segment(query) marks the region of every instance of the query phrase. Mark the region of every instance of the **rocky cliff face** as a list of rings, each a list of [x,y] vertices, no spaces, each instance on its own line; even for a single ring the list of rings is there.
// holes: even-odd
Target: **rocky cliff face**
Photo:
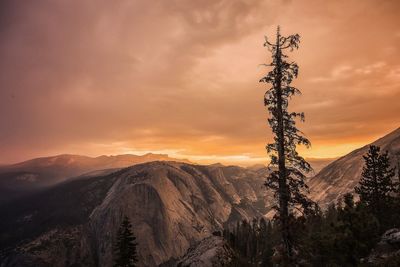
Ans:
[[[324,168],[314,177],[310,179],[309,183],[312,198],[320,203],[322,208],[331,203],[335,203],[340,197],[349,192],[353,192],[355,187],[359,181],[364,163],[363,157],[362,156],[366,154],[369,148],[369,144],[334,161]],[[393,166],[396,166],[398,161],[400,160],[400,127],[398,129],[381,138],[370,144],[381,147],[381,151],[388,151],[392,161]]]
[[[266,174],[264,169],[256,171],[237,167],[203,166],[172,162],[151,162],[130,167],[105,176],[84,178],[62,184],[27,200],[16,203],[12,210],[0,210],[2,217],[7,218],[6,222],[1,222],[0,227],[5,230],[0,236],[0,243],[3,249],[3,266],[16,266],[23,261],[26,266],[68,266],[74,264],[82,264],[82,260],[91,265],[112,266],[114,237],[124,214],[132,221],[139,246],[139,254],[140,266],[156,266],[171,259],[183,256],[189,248],[210,235],[214,230],[220,230],[225,223],[239,219],[249,219],[255,216],[260,216],[266,211],[264,201],[266,192],[263,185]],[[26,201],[30,203],[28,208]],[[18,249],[14,249],[18,243]]]

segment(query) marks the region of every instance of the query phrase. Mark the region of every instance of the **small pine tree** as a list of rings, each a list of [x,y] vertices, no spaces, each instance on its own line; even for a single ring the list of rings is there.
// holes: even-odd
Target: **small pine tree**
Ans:
[[[136,238],[133,234],[132,230],[132,226],[127,216],[124,216],[123,220],[117,234],[117,239],[115,247],[115,262],[114,267],[135,267],[138,260],[137,255],[137,247]]]
[[[394,184],[392,179],[395,175],[395,169],[390,167],[390,163],[388,155],[388,152],[381,154],[378,146],[371,145],[367,154],[363,156],[365,163],[362,172],[362,176],[360,180],[359,185],[355,187],[355,192],[360,195],[361,202],[371,209],[376,218],[380,219],[385,212],[385,208],[388,208],[391,198],[390,194],[395,191]]]

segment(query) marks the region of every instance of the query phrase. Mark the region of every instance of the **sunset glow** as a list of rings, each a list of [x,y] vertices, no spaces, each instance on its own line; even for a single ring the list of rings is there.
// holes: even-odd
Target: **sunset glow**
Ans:
[[[2,40],[0,44],[0,163],[11,163],[35,157],[65,153],[86,155],[163,153],[175,157],[202,163],[231,163],[243,165],[261,163],[267,160],[265,145],[272,136],[266,122],[268,116],[263,104],[264,86],[258,82],[267,69],[259,64],[267,62],[269,55],[263,45],[264,35],[272,37],[277,25],[281,25],[284,34],[300,33],[301,37],[300,49],[289,56],[300,65],[300,74],[293,84],[302,90],[303,95],[294,99],[290,109],[305,112],[306,121],[298,125],[312,143],[312,149],[300,150],[305,157],[318,158],[333,158],[343,155],[380,137],[400,126],[400,16],[400,2],[395,0],[337,1],[238,1],[213,0],[207,1],[122,1],[114,2],[106,1],[4,1],[0,4]]]

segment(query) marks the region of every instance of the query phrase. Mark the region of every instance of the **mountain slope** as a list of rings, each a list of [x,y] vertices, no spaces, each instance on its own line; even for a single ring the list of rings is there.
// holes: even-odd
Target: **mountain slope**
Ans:
[[[168,160],[175,160],[166,155],[149,153],[142,156],[134,155],[101,156],[97,157],[91,157],[76,155],[61,155],[34,159],[11,165],[0,166],[0,204],[5,202],[46,187],[51,186],[64,181],[69,178],[73,177],[97,170],[114,169],[127,167],[136,164],[153,161]]]
[[[400,127],[394,131],[370,144],[356,150],[334,161],[320,171],[317,175],[310,179],[309,184],[311,191],[312,198],[320,203],[324,207],[331,203],[335,203],[343,194],[354,191],[354,188],[359,181],[364,163],[363,157],[362,156],[366,154],[370,145],[373,145],[381,147],[381,151],[388,151],[390,157],[394,167],[399,159],[400,153]]]
[[[139,245],[139,266],[156,266],[167,261],[184,255],[187,249],[206,237],[216,230],[220,230],[225,223],[260,216],[266,211],[264,201],[266,192],[263,185],[265,170],[254,171],[238,167],[204,166],[173,162],[152,162],[136,165],[104,176],[83,178],[66,182],[28,198],[19,200],[8,207],[0,209],[1,218],[7,218],[0,222],[0,247],[3,251],[2,266],[66,266],[83,261],[88,265],[111,266],[113,246],[115,235],[123,215],[127,215],[132,222]]]

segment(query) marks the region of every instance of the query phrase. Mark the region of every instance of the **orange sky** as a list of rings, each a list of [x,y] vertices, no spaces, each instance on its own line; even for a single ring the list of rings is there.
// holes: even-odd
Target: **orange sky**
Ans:
[[[263,146],[271,139],[270,131],[266,124],[267,114],[263,106],[263,96],[265,89],[258,81],[267,70],[260,65],[270,58],[263,46],[264,35],[271,36],[279,23],[284,34],[299,33],[301,37],[300,49],[290,55],[300,65],[300,77],[293,83],[304,92],[292,102],[292,110],[306,112],[306,122],[298,125],[312,142],[312,149],[301,152],[307,157],[334,157],[342,155],[383,135],[400,126],[400,15],[400,2],[396,0],[375,1],[365,0],[241,1],[237,0],[167,1],[107,1],[103,0],[67,1],[7,1],[0,3],[0,162],[7,163],[40,156],[68,153],[89,155],[155,152],[206,163],[217,162],[248,164],[265,161],[266,153]]]

